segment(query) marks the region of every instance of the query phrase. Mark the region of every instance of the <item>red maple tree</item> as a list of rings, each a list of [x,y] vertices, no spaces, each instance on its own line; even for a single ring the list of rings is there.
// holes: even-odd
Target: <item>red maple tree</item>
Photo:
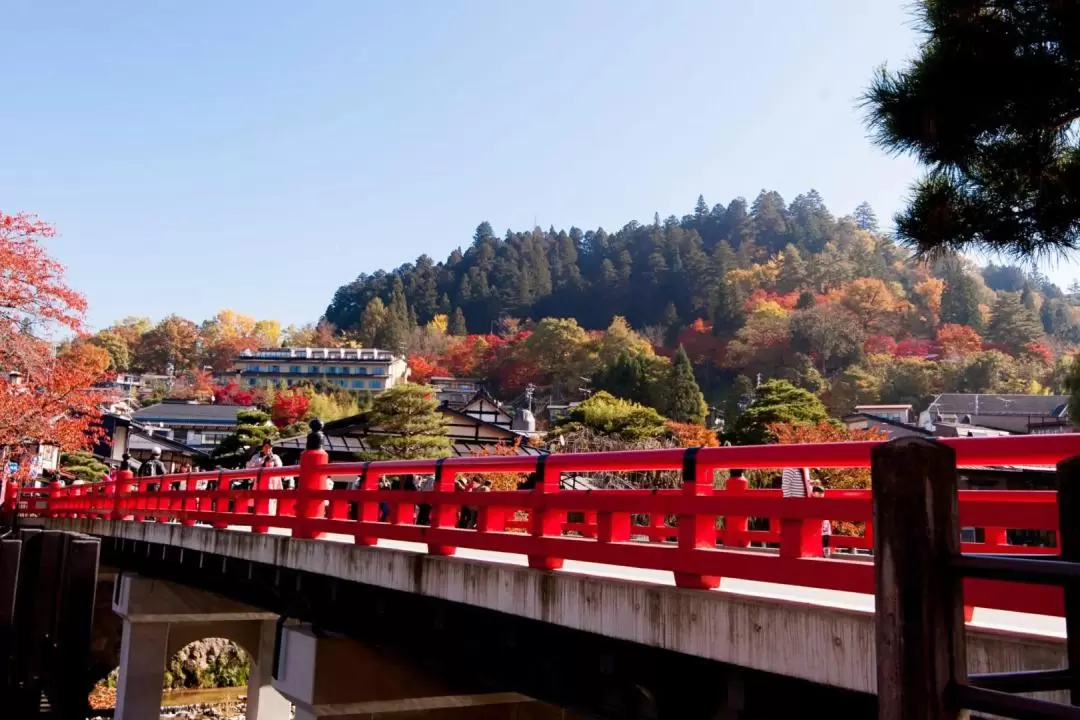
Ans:
[[[279,429],[284,428],[301,420],[308,411],[310,403],[310,396],[299,392],[287,391],[276,395],[271,407],[271,420]]]
[[[0,212],[0,371],[0,454],[17,455],[21,446],[40,443],[56,445],[64,449],[86,449],[100,434],[100,404],[104,397],[91,386],[105,375],[108,365],[107,353],[89,351],[85,345],[74,344],[67,352],[55,353],[46,336],[55,331],[78,333],[82,332],[86,300],[65,283],[63,266],[48,256],[40,242],[56,234],[53,227],[30,215],[23,214],[9,215]]]

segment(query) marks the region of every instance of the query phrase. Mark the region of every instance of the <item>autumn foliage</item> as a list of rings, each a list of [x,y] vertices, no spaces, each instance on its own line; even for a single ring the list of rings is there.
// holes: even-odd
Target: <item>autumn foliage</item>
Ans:
[[[50,344],[42,335],[56,330],[81,333],[86,305],[84,298],[65,284],[63,267],[47,255],[41,243],[54,235],[54,228],[32,216],[23,214],[11,215],[0,213],[0,367],[5,371],[0,380],[0,448],[7,452],[24,443],[49,443],[70,451],[87,448],[100,432],[98,405],[104,398],[90,387],[105,375],[109,362],[108,354],[88,345],[74,346],[66,352],[54,355]]]

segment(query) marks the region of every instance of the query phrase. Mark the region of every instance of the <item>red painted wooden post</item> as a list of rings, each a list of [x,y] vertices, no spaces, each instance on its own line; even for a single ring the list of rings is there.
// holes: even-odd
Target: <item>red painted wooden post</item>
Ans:
[[[58,481],[52,481],[49,484],[46,496],[46,515],[49,517],[64,517],[66,513],[60,509],[63,505],[62,498],[64,484]]]
[[[213,513],[218,514],[227,513],[229,509],[229,498],[216,497],[211,499],[211,509]],[[219,471],[218,478],[215,484],[215,492],[229,489],[222,486],[223,471]],[[228,529],[228,521],[216,520],[211,523],[212,527],[216,529]]]
[[[359,481],[360,490],[365,491],[364,499],[358,504],[358,524],[374,523],[379,521],[379,502],[368,498],[367,493],[373,493],[379,491],[379,481],[381,477],[378,473],[370,471],[371,462],[364,462]],[[377,537],[364,534],[361,530],[354,534],[354,543],[359,545],[372,546],[376,545],[378,541]]]
[[[631,517],[629,512],[605,512],[596,513],[596,537],[598,542],[605,543],[629,542],[631,531]]]
[[[506,528],[506,523],[507,509],[502,507],[482,506],[477,509],[477,532],[503,532]]]
[[[725,519],[725,528],[723,536],[723,542],[724,546],[745,548],[751,546],[747,535],[748,529],[748,517],[727,515]],[[741,469],[731,469],[725,488],[725,492],[732,495],[745,495],[748,491],[748,482]]]
[[[1002,551],[1003,548],[1008,545],[1007,532],[1006,528],[995,527],[984,528],[984,542],[990,546],[990,551],[995,552]]]
[[[325,532],[312,530],[305,521],[310,520],[323,519],[325,502],[322,498],[309,496],[309,494],[325,490],[327,486],[327,474],[317,469],[328,462],[328,453],[321,449],[308,449],[301,454],[300,467],[297,489],[296,514],[298,521],[292,531],[292,536],[298,538],[319,539],[327,536]]]
[[[429,515],[429,524],[432,529],[447,528],[454,528],[457,524],[459,505],[444,503],[437,503],[432,506]],[[444,464],[445,458],[436,459],[435,472],[434,491],[450,493],[454,492],[456,473],[445,471]],[[428,553],[436,555],[455,555],[456,547],[434,543],[428,543]],[[482,532],[478,522],[477,531]]]
[[[678,542],[680,553],[690,554],[700,548],[716,548],[716,516],[693,512],[679,515]],[[701,467],[696,460],[700,448],[686,448],[684,453],[682,494],[688,498],[713,495],[713,469],[709,467]],[[720,585],[720,577],[674,572],[676,586],[687,588],[712,589]]]
[[[113,507],[111,515],[111,519],[116,520],[127,520],[131,518],[126,512],[129,502],[128,497],[131,491],[133,479],[133,473],[129,470],[117,470],[113,495]]]
[[[531,536],[538,539],[547,536],[560,536],[566,513],[555,510],[549,510],[544,507],[544,496],[559,492],[560,473],[548,465],[549,456],[543,455],[537,457],[536,470],[536,483],[532,491],[535,504],[529,509],[530,529]],[[528,558],[529,566],[536,569],[551,570],[563,567],[563,559],[537,554],[530,554]]]
[[[1059,532],[1056,537],[1061,561],[1071,563],[1080,562],[1080,535],[1077,531],[1076,519],[1080,511],[1080,455],[1057,462],[1056,469],[1058,488],[1057,495]],[[1069,685],[1070,701],[1073,706],[1080,705],[1080,673],[1075,671],[1080,663],[1080,585],[1074,581],[1063,585],[1065,606],[1067,667],[1071,669]]]
[[[258,516],[265,516],[270,514],[271,503],[269,498],[263,497],[257,497],[254,503],[254,514]],[[260,467],[253,485],[257,492],[265,492],[269,490],[270,478],[264,477],[263,468]],[[270,526],[262,524],[252,525],[251,531],[254,533],[264,534],[268,532]]]
[[[197,511],[198,502],[193,494],[196,488],[197,482],[192,480],[189,473],[182,482],[182,487],[184,494],[181,504],[181,511],[185,513]],[[197,521],[185,517],[181,520],[181,524],[187,526],[194,526]]]
[[[780,546],[779,555],[786,558],[823,557],[822,528],[822,519],[792,519],[782,518],[780,522]],[[802,498],[788,500],[794,502],[805,502]]]

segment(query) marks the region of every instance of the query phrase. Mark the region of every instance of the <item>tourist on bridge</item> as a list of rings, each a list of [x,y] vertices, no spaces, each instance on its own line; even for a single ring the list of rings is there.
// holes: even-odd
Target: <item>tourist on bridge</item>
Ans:
[[[782,474],[782,481],[781,485],[783,497],[809,497],[811,493],[811,487],[810,472],[809,468],[785,468]]]
[[[156,446],[151,449],[151,458],[140,465],[137,474],[138,477],[154,477],[166,475],[167,473],[164,463],[161,460],[161,448]],[[160,489],[160,483],[147,484],[147,491],[156,491]]]
[[[827,520],[822,520],[822,540],[823,554],[826,558],[830,556],[831,521]],[[818,484],[814,484],[812,488],[812,498],[825,498],[825,491],[822,485]]]
[[[261,469],[283,467],[281,457],[274,453],[271,442],[266,439],[259,450],[247,463],[247,468],[256,468]],[[268,479],[262,486],[269,490],[280,490],[284,488],[282,477],[273,476]],[[272,515],[276,514],[277,500],[273,498],[270,502],[268,513]],[[246,489],[256,486],[253,480],[246,480]],[[257,487],[254,489],[262,489]]]

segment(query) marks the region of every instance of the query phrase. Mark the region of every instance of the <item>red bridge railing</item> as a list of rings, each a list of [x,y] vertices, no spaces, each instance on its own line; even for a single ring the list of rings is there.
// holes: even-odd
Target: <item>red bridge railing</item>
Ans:
[[[673,572],[680,587],[716,588],[724,577],[859,593],[874,594],[874,568],[871,562],[842,556],[822,557],[822,520],[865,523],[865,536],[832,536],[832,548],[873,548],[873,510],[870,490],[831,490],[822,498],[783,498],[777,490],[749,490],[742,478],[731,478],[724,490],[713,490],[716,470],[796,467],[868,468],[874,441],[849,443],[677,449],[599,453],[340,463],[329,464],[323,450],[305,451],[299,466],[183,474],[134,479],[125,471],[113,482],[23,491],[22,514],[62,518],[89,518],[247,528],[258,534],[281,528],[299,539],[349,535],[357,545],[374,545],[381,539],[426,543],[431,554],[451,555],[464,548],[526,555],[531,568],[558,569],[568,560]],[[1058,531],[1057,493],[1052,491],[961,491],[959,505],[960,526],[983,529],[984,542],[962,544],[965,552],[1055,555],[1058,548],[1008,545],[1006,530]],[[958,466],[1051,465],[1080,452],[1080,434],[940,440],[955,450]],[[965,580],[965,607],[979,607],[1060,616],[1064,614],[1062,589],[974,578]],[[682,470],[683,487],[676,490],[561,490],[562,474],[646,470]],[[457,475],[532,473],[535,483],[531,490],[468,492],[454,490]],[[435,490],[425,492],[379,489],[380,477],[434,474]],[[462,506],[476,510],[476,528],[457,527]],[[296,489],[268,490],[274,477],[297,477]],[[754,542],[779,546],[776,555],[746,550]],[[356,481],[356,489],[329,490],[329,479]],[[429,524],[416,524],[419,505],[430,505]],[[749,518],[768,519],[768,530],[750,530]],[[225,489],[237,480],[253,480],[253,490]]]

